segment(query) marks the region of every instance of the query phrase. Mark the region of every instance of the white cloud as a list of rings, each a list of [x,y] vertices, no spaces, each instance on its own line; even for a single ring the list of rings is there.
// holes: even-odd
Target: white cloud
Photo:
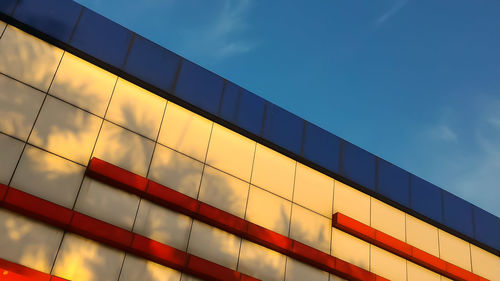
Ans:
[[[438,125],[430,129],[429,134],[432,139],[447,142],[456,142],[457,140],[457,135],[449,126],[445,125]]]
[[[384,13],[376,20],[376,24],[379,25],[383,24],[385,22],[398,13],[402,8],[406,6],[406,4],[410,1],[406,0],[396,0],[392,7]]]

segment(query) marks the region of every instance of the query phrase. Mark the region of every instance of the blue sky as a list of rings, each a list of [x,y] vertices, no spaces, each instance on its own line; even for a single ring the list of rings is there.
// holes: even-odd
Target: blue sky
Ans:
[[[332,0],[328,1],[198,0],[77,0],[82,4],[140,34],[353,143],[495,214],[500,217],[500,90],[500,0]]]

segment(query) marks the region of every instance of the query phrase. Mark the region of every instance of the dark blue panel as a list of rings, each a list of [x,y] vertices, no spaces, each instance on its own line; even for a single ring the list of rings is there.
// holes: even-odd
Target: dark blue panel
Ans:
[[[338,173],[339,169],[340,140],[338,137],[319,127],[306,121],[305,129],[304,144],[303,156],[307,159],[324,167],[333,172]]]
[[[10,15],[12,12],[14,8],[17,1],[18,0],[4,0],[0,1],[0,12],[6,14],[6,15]]]
[[[248,131],[257,135],[260,135],[262,130],[264,115],[266,105],[266,101],[260,97],[254,94],[243,89],[241,93],[240,99],[238,107],[237,118],[237,125]]]
[[[82,6],[72,1],[62,0],[20,0],[20,1],[14,13],[13,17],[22,22],[63,42],[68,42],[70,38],[82,9]]]
[[[410,174],[406,171],[382,159],[377,159],[378,163],[377,191],[377,192],[394,201],[407,207],[411,206],[410,205],[410,183],[409,178]]]
[[[151,84],[160,89],[171,92],[175,78],[176,73],[180,60],[179,56],[164,48],[140,36],[136,36],[128,56],[126,64],[124,68],[125,71],[146,82]]]
[[[132,32],[94,12],[85,8],[74,35],[70,43],[72,46],[84,52],[117,68],[122,68],[132,36]]]
[[[346,141],[343,141],[342,146],[341,175],[359,184],[364,187],[375,191],[375,170],[376,160],[374,155]]]
[[[500,218],[477,207],[473,206],[474,221],[475,229],[475,239],[494,248],[500,252]]]
[[[280,107],[268,102],[264,126],[263,137],[279,146],[299,155],[301,154],[302,141],[304,122],[304,120]]]
[[[441,223],[443,222],[442,209],[442,197],[441,188],[438,187],[414,175],[411,175],[411,201],[410,208],[425,216],[430,218],[437,222]]]
[[[472,210],[472,205],[464,200],[444,190],[443,191],[443,223],[447,226],[470,237],[473,237]]]
[[[236,123],[236,117],[239,100],[240,93],[242,89],[238,86],[230,82],[227,82],[224,88],[224,92],[221,103],[218,116],[231,123]]]
[[[189,61],[184,60],[180,72],[175,91],[175,95],[184,100],[206,111],[215,115],[217,114],[224,84],[224,80],[219,76]]]

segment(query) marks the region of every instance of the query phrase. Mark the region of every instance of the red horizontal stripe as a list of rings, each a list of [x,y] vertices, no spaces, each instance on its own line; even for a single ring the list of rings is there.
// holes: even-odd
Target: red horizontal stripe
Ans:
[[[340,213],[333,214],[333,226],[379,247],[406,259],[435,272],[454,280],[467,281],[485,281],[486,279],[475,274],[441,259],[404,242],[349,217]]]
[[[0,257],[0,281],[62,281],[67,280],[54,276],[50,275],[34,269],[2,259]],[[0,184],[0,190],[2,187]]]

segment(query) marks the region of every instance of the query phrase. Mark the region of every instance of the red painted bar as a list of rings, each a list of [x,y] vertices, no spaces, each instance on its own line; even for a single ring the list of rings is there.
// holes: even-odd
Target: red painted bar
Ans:
[[[0,258],[0,281],[63,281],[67,280],[41,272],[37,270],[18,264],[5,260]]]

